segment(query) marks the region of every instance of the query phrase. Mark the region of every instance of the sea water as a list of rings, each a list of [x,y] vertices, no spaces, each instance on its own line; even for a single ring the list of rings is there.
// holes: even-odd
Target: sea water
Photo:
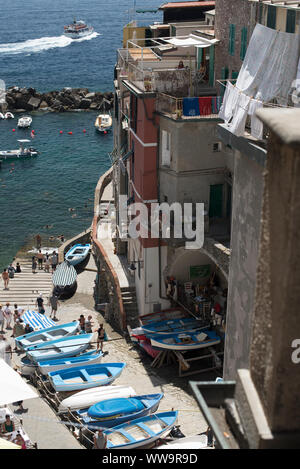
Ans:
[[[0,269],[6,267],[18,250],[24,246],[33,247],[34,236],[38,233],[42,236],[44,246],[48,240],[63,234],[66,239],[86,229],[91,225],[93,214],[93,200],[95,187],[99,178],[111,165],[109,154],[113,149],[113,134],[98,135],[93,127],[97,112],[84,112],[52,113],[39,112],[31,114],[33,121],[30,129],[17,129],[18,113],[13,120],[0,120],[0,150],[18,149],[17,139],[29,138],[31,145],[41,151],[39,155],[26,161],[3,162],[0,172]],[[122,47],[122,28],[134,15],[132,9],[134,1],[120,0],[95,1],[63,0],[15,0],[11,2],[0,0],[1,23],[0,34],[0,79],[4,80],[7,86],[33,87],[40,92],[59,90],[65,87],[85,87],[92,91],[113,91],[113,70],[116,60],[116,49]],[[95,31],[91,36],[76,41],[63,36],[63,26],[72,22],[75,17],[94,27]],[[162,3],[158,0],[136,1],[138,8],[155,8]],[[160,21],[160,13],[143,16],[145,23]],[[31,129],[35,131],[35,139],[31,139]]]

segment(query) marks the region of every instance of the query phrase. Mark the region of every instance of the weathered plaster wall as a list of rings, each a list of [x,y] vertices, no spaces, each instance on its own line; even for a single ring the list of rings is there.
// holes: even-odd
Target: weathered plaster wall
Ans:
[[[235,379],[237,368],[249,368],[250,338],[254,302],[260,230],[263,187],[263,167],[243,154],[236,151],[235,156],[232,215],[231,244],[231,256],[229,278],[229,283],[226,332],[225,349],[224,376],[226,380]]]

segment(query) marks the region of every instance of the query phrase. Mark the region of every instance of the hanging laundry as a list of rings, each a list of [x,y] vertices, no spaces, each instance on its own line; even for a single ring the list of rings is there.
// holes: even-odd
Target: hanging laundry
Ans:
[[[245,131],[245,127],[248,111],[251,98],[243,93],[239,93],[236,106],[234,111],[234,115],[232,121],[228,125],[231,132],[237,136],[243,136]]]
[[[199,98],[199,106],[200,114],[201,116],[210,115],[212,114],[212,97],[203,97]]]
[[[200,113],[199,108],[199,103],[198,98],[183,98],[183,115],[186,116],[199,116]]]
[[[249,106],[248,113],[251,117],[251,135],[255,138],[261,140],[263,136],[263,123],[257,118],[255,114],[257,110],[258,109],[262,107],[263,107],[263,103],[261,101],[255,100],[252,99]]]
[[[218,116],[226,122],[229,122],[233,115],[237,102],[239,95],[237,88],[228,81],[221,108]]]

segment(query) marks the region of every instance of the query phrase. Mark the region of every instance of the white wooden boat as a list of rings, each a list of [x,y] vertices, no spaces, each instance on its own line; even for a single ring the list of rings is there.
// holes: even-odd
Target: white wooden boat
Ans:
[[[198,332],[186,333],[179,333],[171,335],[152,335],[150,338],[152,347],[156,349],[165,350],[175,350],[179,351],[188,350],[193,350],[207,347],[219,344],[221,342],[221,338],[213,331],[212,331],[206,329]]]
[[[29,116],[22,116],[18,121],[18,127],[22,128],[26,128],[30,127],[30,126],[32,122],[32,118]]]
[[[107,449],[129,449],[146,446],[167,435],[176,422],[178,414],[176,410],[169,412],[163,412],[140,418],[117,426],[110,430],[106,430],[103,432],[107,437]]]
[[[59,404],[58,412],[64,412],[87,408],[99,402],[110,399],[117,398],[126,398],[136,396],[136,391],[130,386],[122,385],[110,386],[106,386],[87,389],[76,393],[69,397],[61,401],[60,406]]]
[[[0,112],[0,119],[5,119],[5,118],[4,114]]]
[[[89,253],[91,246],[90,244],[84,244],[86,245],[80,244],[75,244],[75,245],[71,247],[67,253],[65,255],[65,260],[69,262],[70,264],[74,266],[81,263],[82,262],[86,259]]]
[[[155,448],[156,449],[164,449],[168,450],[179,449],[198,449],[207,448],[207,436],[205,435],[196,435],[198,436],[186,437],[177,439],[173,441],[168,442],[162,445]]]
[[[107,113],[103,113],[98,115],[95,121],[95,127],[98,132],[102,133],[107,132],[110,130],[111,130],[112,124],[112,119],[111,115]]]
[[[93,353],[87,353],[74,357],[69,357],[60,359],[56,359],[47,361],[44,360],[37,363],[40,371],[44,376],[51,372],[58,370],[69,369],[80,366],[87,365],[91,365],[100,363],[103,355],[102,351],[98,352],[94,351]]]
[[[25,350],[32,346],[63,338],[63,337],[72,336],[78,331],[79,321],[75,321],[68,323],[59,325],[34,332],[20,336],[16,337],[15,341],[16,345],[19,350]]]

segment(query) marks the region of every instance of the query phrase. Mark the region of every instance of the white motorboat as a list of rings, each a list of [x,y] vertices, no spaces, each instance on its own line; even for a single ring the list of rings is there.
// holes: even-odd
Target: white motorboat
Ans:
[[[25,159],[34,156],[36,156],[40,153],[35,149],[31,147],[27,148],[23,147],[25,143],[30,142],[30,140],[18,140],[20,147],[20,148],[16,150],[12,150],[0,151],[0,159],[2,160],[20,158]]]
[[[5,119],[5,117],[3,113],[0,113],[0,119]]]
[[[112,126],[112,119],[111,115],[107,113],[103,113],[98,115],[95,122],[95,127],[97,131],[102,133],[110,131]]]
[[[73,23],[64,27],[64,35],[71,38],[72,39],[78,39],[89,35],[93,33],[94,29],[93,27],[89,26],[83,21],[82,20],[76,21],[76,19],[74,19]]]
[[[26,128],[30,127],[30,126],[32,122],[32,118],[29,116],[22,116],[18,121],[18,127],[22,128]]]
[[[4,119],[13,119],[14,117],[14,116],[11,112],[7,112],[4,117],[6,118]]]
[[[101,401],[116,398],[127,398],[131,397],[136,396],[136,392],[132,387],[124,385],[111,386],[101,386],[84,390],[76,393],[66,398],[60,403],[59,407],[58,412],[66,412],[69,410],[73,411],[80,409],[87,408]]]

